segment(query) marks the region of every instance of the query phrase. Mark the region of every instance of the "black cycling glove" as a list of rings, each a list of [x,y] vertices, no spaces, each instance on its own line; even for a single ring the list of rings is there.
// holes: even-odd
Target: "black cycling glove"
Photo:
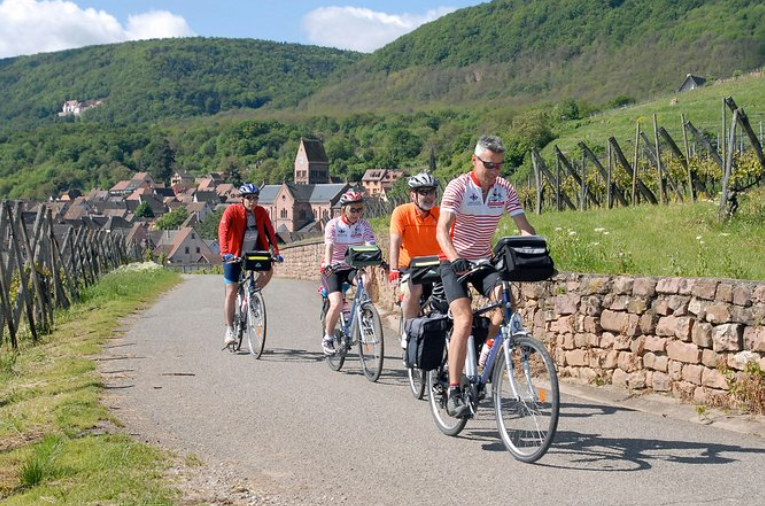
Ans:
[[[466,272],[470,270],[471,266],[468,260],[464,258],[458,258],[451,262],[451,266],[455,273],[459,274]]]

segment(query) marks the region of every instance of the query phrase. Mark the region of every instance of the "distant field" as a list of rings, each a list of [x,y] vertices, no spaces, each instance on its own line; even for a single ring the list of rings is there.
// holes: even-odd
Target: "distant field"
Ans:
[[[574,149],[578,142],[583,141],[590,147],[605,146],[609,136],[614,136],[622,146],[633,145],[636,121],[640,121],[642,129],[653,139],[652,117],[656,112],[659,126],[663,126],[682,147],[681,113],[699,129],[711,133],[719,132],[722,113],[721,98],[732,96],[739,107],[744,109],[750,119],[755,133],[759,134],[759,121],[765,121],[765,104],[761,101],[765,93],[765,77],[756,73],[729,80],[721,84],[708,86],[679,94],[671,93],[653,100],[628,107],[609,110],[597,115],[583,119],[564,123],[558,132],[558,137],[541,152],[546,157],[552,156],[552,145],[558,145],[563,152]],[[727,121],[731,120],[731,113],[727,110]],[[677,105],[671,105],[672,99],[677,99]]]
[[[739,213],[729,223],[721,224],[717,221],[718,205],[712,202],[703,202],[655,206],[645,205],[634,208],[618,208],[610,210],[551,212],[540,215],[529,213],[529,219],[539,234],[546,235],[558,270],[578,272],[612,274],[622,273],[651,276],[709,277],[757,280],[765,280],[765,188],[744,198]],[[496,237],[516,234],[515,227],[510,218],[505,218],[500,224]],[[388,218],[373,219],[376,234],[388,235]]]

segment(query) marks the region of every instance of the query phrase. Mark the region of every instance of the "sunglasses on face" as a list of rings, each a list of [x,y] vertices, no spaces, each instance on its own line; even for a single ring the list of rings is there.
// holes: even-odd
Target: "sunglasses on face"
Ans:
[[[491,170],[499,170],[503,164],[505,162],[491,162],[485,161],[480,158],[477,155],[476,158],[477,159],[483,164],[486,169]]]
[[[421,189],[417,190],[418,194],[423,196],[434,195],[436,194],[436,189],[434,188],[430,188],[432,189]]]
[[[356,214],[360,213],[364,211],[364,209],[363,207],[359,207],[353,208],[355,207],[350,207],[349,210],[352,214]]]
[[[252,201],[256,201],[260,198],[258,196],[254,195],[244,195],[242,198],[246,200]]]

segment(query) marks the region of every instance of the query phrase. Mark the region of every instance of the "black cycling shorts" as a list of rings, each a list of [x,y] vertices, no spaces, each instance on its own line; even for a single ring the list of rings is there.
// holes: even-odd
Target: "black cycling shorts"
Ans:
[[[440,272],[448,304],[458,299],[468,297],[468,292],[467,283],[468,281],[482,294],[486,297],[490,297],[500,280],[500,274],[491,270],[481,270],[472,274],[465,279],[462,283],[458,282],[459,277],[454,271],[449,261],[442,261],[440,265]]]
[[[328,295],[335,292],[340,292],[343,283],[351,284],[356,274],[357,270],[355,269],[342,269],[340,270],[334,271],[328,276],[322,275],[321,281]]]

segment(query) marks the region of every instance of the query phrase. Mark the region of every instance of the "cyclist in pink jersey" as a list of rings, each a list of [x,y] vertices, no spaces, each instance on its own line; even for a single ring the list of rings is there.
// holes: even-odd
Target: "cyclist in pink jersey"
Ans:
[[[335,353],[333,330],[338,322],[342,301],[342,286],[344,282],[352,283],[357,270],[349,268],[344,262],[345,256],[349,246],[356,246],[368,244],[375,244],[375,239],[371,225],[363,218],[364,208],[363,194],[356,191],[348,191],[340,197],[341,215],[329,221],[325,228],[325,254],[320,268],[322,283],[326,291],[330,304],[325,320],[324,336],[322,342],[323,351],[327,356]],[[368,280],[363,278],[365,285]],[[334,268],[328,270],[329,265]]]
[[[499,220],[505,213],[511,216],[522,235],[534,235],[535,231],[526,217],[514,187],[504,178],[499,177],[499,172],[504,160],[505,148],[500,138],[484,135],[479,139],[472,157],[472,171],[451,181],[444,192],[441,204],[441,212],[436,233],[442,252],[440,270],[445,292],[453,318],[454,325],[448,351],[449,381],[449,397],[446,410],[451,416],[459,418],[469,415],[470,409],[460,394],[460,381],[466,357],[468,337],[472,327],[472,311],[467,286],[467,280],[484,296],[496,299],[499,295],[499,273],[479,270],[462,283],[458,282],[458,277],[470,269],[469,261],[474,261],[491,258],[491,241],[496,231]],[[489,335],[493,336],[497,331],[502,318],[501,312],[497,310],[493,316]]]

